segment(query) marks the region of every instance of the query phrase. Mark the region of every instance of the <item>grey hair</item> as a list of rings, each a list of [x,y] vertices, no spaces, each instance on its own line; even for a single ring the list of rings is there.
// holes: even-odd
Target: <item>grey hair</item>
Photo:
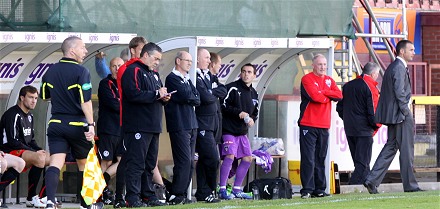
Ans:
[[[362,73],[364,74],[371,75],[375,72],[379,71],[380,68],[379,65],[373,62],[368,62],[364,67]]]
[[[76,36],[73,36],[66,38],[63,42],[61,46],[61,49],[64,56],[66,56],[70,49],[75,47],[77,43],[78,40],[82,40],[82,39]]]

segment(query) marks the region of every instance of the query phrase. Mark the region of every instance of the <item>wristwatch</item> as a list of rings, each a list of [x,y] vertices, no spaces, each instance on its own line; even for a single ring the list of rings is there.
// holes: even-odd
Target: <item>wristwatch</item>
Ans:
[[[91,122],[93,123],[87,123],[89,127],[90,126],[95,126],[95,122]]]

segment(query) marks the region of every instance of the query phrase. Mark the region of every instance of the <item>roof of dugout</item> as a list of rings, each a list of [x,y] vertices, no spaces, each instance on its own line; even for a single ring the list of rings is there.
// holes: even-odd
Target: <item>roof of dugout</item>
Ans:
[[[240,73],[240,67],[247,63],[251,63],[255,65],[257,69],[257,77],[254,81],[253,86],[262,96],[266,88],[275,74],[286,62],[286,61],[302,54],[321,50],[323,54],[328,54],[328,66],[333,66],[334,60],[333,54],[334,50],[334,38],[255,38],[233,37],[216,37],[196,36],[194,37],[178,37],[162,41],[157,44],[163,49],[163,61],[159,66],[162,79],[165,78],[174,66],[174,58],[178,51],[183,50],[187,51],[192,55],[193,63],[190,73],[191,79],[194,80],[196,75],[195,69],[197,66],[197,52],[198,48],[204,48],[211,52],[217,52],[222,58],[223,64],[218,76],[220,81],[224,83],[235,81]],[[333,68],[329,68],[327,74],[331,76]]]
[[[95,55],[98,50],[104,50],[123,45],[127,45],[132,38],[137,34],[105,33],[84,33],[50,32],[0,32],[0,94],[4,94],[8,95],[8,100],[6,106],[8,108],[16,104],[19,92],[21,86],[29,84],[39,88],[42,76],[48,67],[38,67],[44,63],[56,63],[62,56],[61,49],[61,45],[65,38],[72,36],[77,36],[83,39],[89,53],[82,63],[84,63]]]
[[[198,48],[204,48],[211,52],[217,52],[222,58],[222,67],[218,75],[221,82],[226,84],[237,79],[240,73],[240,67],[247,63],[252,63],[257,69],[257,76],[253,83],[253,87],[259,92],[260,105],[267,88],[279,69],[289,62],[287,61],[297,56],[314,52],[320,52],[327,55],[328,62],[328,66],[333,66],[334,60],[334,38],[255,38],[233,37],[217,37],[195,36],[193,37],[178,37],[165,40],[158,43],[163,51],[162,61],[159,67],[160,77],[164,81],[166,76],[170,73],[174,66],[174,60],[177,52],[182,50],[187,51],[192,55],[193,63],[189,73],[192,80],[194,81],[196,77],[197,57],[197,52]],[[248,132],[252,135],[258,134],[258,122],[256,127]],[[329,67],[327,71],[327,75],[332,75],[333,68]]]

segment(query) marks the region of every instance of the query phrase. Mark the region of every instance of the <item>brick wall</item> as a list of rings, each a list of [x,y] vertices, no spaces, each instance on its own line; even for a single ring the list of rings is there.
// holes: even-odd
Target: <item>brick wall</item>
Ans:
[[[436,64],[440,64],[440,12],[428,13],[424,13],[420,13],[422,34],[422,58],[424,62],[427,62],[429,69],[430,65],[432,67]],[[439,130],[436,131],[437,121],[437,107],[433,105],[426,105],[426,116],[429,122],[425,125],[416,125],[416,133],[425,133],[432,134],[432,132],[437,132],[438,135]],[[440,96],[440,68],[433,68],[431,72],[431,95],[436,96]],[[420,130],[427,128],[429,130]],[[430,128],[427,127],[430,125]]]
[[[423,61],[428,63],[428,67],[433,64],[440,64],[440,21],[440,12],[436,12],[434,13],[420,13],[421,17],[422,35],[422,46],[423,48],[422,53],[422,57]],[[431,95],[436,96],[440,96],[440,69],[432,69],[431,76]]]

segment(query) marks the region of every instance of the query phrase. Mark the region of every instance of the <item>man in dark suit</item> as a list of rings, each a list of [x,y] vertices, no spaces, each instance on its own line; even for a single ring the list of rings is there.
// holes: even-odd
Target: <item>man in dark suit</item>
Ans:
[[[399,159],[400,165],[400,170],[403,186],[405,192],[413,192],[422,191],[419,187],[413,171],[414,151],[414,121],[409,106],[411,95],[411,85],[409,75],[407,68],[407,62],[411,61],[415,53],[413,42],[406,40],[400,40],[396,47],[397,58],[389,66],[385,72],[382,83],[381,94],[376,112],[375,118],[377,123],[388,125],[388,139],[380,153],[373,167],[364,184],[368,191],[372,194],[378,193],[377,187],[382,181],[397,151],[401,151]]]
[[[338,102],[336,110],[343,121],[348,143],[354,166],[354,170],[349,181],[349,185],[361,185],[365,180],[370,171],[370,164],[372,152],[373,138],[380,126],[381,125],[375,123],[374,113],[378,103],[379,93],[376,80],[379,75],[380,68],[376,63],[369,62],[364,66],[362,75],[357,76],[357,78],[347,83],[343,87],[343,99]]]
[[[214,81],[214,76],[208,68],[211,62],[210,53],[205,49],[199,48],[197,55],[197,70],[196,88],[200,95],[200,106],[196,107],[195,111],[199,128],[198,129],[196,143],[196,150],[199,155],[198,161],[196,166],[197,182],[197,192],[194,194],[198,201],[204,201],[207,203],[215,203],[221,201],[215,197],[214,193],[217,186],[218,166],[219,168],[220,158],[218,148],[215,138],[216,128],[218,127],[217,116],[219,98],[222,98],[226,96],[227,90],[223,84],[217,85]]]
[[[189,72],[192,65],[192,57],[187,51],[179,51],[175,58],[175,66],[170,74],[166,77],[165,86],[169,92],[175,92],[171,98],[169,103],[165,106],[165,111],[167,130],[169,133],[174,164],[173,171],[173,179],[170,194],[167,201],[172,205],[187,204],[193,202],[186,198],[187,194],[187,189],[191,181],[194,167],[194,158],[198,124],[194,108],[200,105],[200,95],[190,79]]]

